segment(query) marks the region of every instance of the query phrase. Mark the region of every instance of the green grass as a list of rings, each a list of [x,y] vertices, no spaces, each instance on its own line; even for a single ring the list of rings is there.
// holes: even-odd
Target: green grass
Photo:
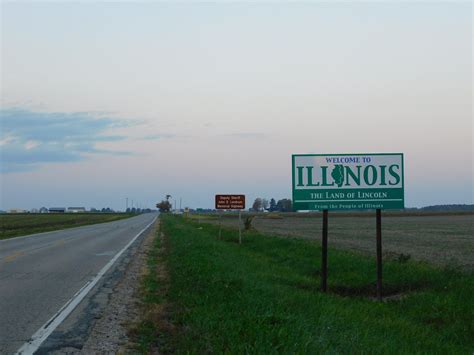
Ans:
[[[383,210],[382,217],[382,229],[383,251],[387,258],[393,258],[400,254],[409,255],[415,260],[425,261],[443,267],[447,266],[470,272],[474,271],[474,240],[473,227],[474,215],[456,215],[448,214],[441,216],[426,215],[422,216],[407,215],[403,216],[395,216]],[[364,253],[370,256],[375,254],[375,213],[358,216],[350,216],[341,213],[336,217],[335,213],[329,212],[329,245],[336,248]],[[318,215],[311,215],[304,218],[281,213],[279,218],[255,217],[251,225],[261,233],[275,235],[292,238],[296,237],[313,241],[320,236],[322,225],[322,218]],[[238,227],[238,219],[223,217],[220,222],[227,226]],[[218,219],[207,219],[211,223],[219,223]]]
[[[315,241],[277,238],[253,232],[245,232],[243,245],[237,243],[238,237],[235,229],[224,228],[221,241],[217,239],[218,227],[177,217],[161,215],[161,227],[166,236],[166,252],[164,256],[168,271],[169,284],[164,295],[159,290],[159,282],[149,289],[146,301],[149,307],[172,304],[170,320],[174,326],[171,331],[149,320],[142,330],[143,337],[147,337],[140,351],[146,352],[149,348],[158,344],[163,352],[192,353],[308,353],[474,353],[474,276],[470,273],[438,268],[423,263],[390,261],[384,263],[384,284],[386,295],[396,295],[382,302],[375,301],[375,258],[338,250],[329,250],[329,294],[319,292],[320,247]],[[159,292],[156,299],[149,295]]]
[[[49,231],[75,227],[86,225],[113,221],[126,218],[133,216],[133,214],[117,213],[70,213],[66,214],[0,214],[0,240],[20,236]]]
[[[162,290],[164,284],[157,271],[159,259],[161,252],[161,241],[159,237],[159,231],[157,231],[153,244],[153,246],[148,255],[147,262],[147,272],[141,282],[141,290],[142,302],[144,306],[143,310],[145,314],[141,322],[135,325],[130,332],[135,341],[136,349],[142,353],[149,353],[158,341],[158,334],[160,334],[158,322],[153,317],[149,308],[158,307],[164,303],[165,301]]]

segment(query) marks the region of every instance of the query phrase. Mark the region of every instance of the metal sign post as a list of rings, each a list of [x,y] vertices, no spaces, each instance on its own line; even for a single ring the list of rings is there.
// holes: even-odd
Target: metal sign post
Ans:
[[[377,265],[377,299],[380,300],[382,299],[382,242],[381,219],[381,209],[376,209],[376,243]]]
[[[239,244],[243,243],[242,242],[242,230],[241,215],[241,210],[239,210]]]
[[[323,210],[323,214],[322,235],[322,247],[321,270],[321,292],[327,292],[327,284],[328,270],[327,266],[328,262],[327,263],[328,257],[327,259],[328,247],[328,210]]]
[[[220,241],[221,237],[222,221],[222,212],[219,212],[219,233],[218,238]]]

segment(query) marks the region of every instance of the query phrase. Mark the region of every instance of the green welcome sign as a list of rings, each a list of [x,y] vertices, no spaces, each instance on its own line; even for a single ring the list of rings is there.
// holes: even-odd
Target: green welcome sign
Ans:
[[[292,156],[293,205],[295,210],[342,210],[365,209],[404,209],[404,170],[402,153],[384,153],[382,154],[296,154]]]

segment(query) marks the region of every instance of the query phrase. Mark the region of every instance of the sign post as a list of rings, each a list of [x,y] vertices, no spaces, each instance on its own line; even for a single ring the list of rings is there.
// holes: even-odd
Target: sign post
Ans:
[[[241,210],[239,210],[239,244],[243,243],[242,242],[242,230],[241,215]]]
[[[218,238],[220,241],[221,237],[222,221],[222,212],[219,212],[219,236]]]
[[[215,210],[239,210],[239,244],[241,244],[242,240],[241,212],[245,207],[245,195],[223,195],[217,194],[219,195],[215,195]],[[220,214],[219,229],[219,240],[221,236],[221,216]]]
[[[377,209],[376,212],[376,246],[377,252],[376,250],[377,257],[376,255],[377,261],[377,299],[380,300],[382,299],[382,241],[381,218],[381,209]]]
[[[323,214],[322,237],[322,247],[321,270],[321,291],[323,292],[327,292],[327,279],[328,275],[327,266],[327,251],[328,229],[328,210],[323,210]]]
[[[326,293],[327,289],[328,261],[327,256],[328,234],[328,210],[376,210],[376,227],[377,279],[376,283],[378,300],[382,299],[382,244],[381,209],[404,209],[404,162],[402,153],[369,153],[367,154],[297,154],[292,156],[292,189],[293,205],[295,210],[316,210],[323,211],[321,273],[321,290]]]

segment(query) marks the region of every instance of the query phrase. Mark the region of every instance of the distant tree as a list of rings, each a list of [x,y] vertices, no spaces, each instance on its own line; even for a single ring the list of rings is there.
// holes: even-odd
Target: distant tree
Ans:
[[[292,211],[292,203],[291,199],[282,199],[277,202],[277,210],[283,212],[288,212]]]
[[[277,210],[277,204],[274,198],[271,198],[269,205],[269,211],[272,212]]]
[[[266,210],[269,208],[269,201],[266,199],[262,199],[262,207],[265,211]]]
[[[262,208],[262,199],[260,198],[256,198],[252,206],[252,210],[256,211],[260,211]]]
[[[130,213],[131,211],[130,207],[129,209],[128,207],[126,210],[126,213]]]
[[[161,202],[156,204],[157,209],[158,208],[160,212],[169,212],[171,208],[172,207],[170,202],[167,200],[162,200]]]

